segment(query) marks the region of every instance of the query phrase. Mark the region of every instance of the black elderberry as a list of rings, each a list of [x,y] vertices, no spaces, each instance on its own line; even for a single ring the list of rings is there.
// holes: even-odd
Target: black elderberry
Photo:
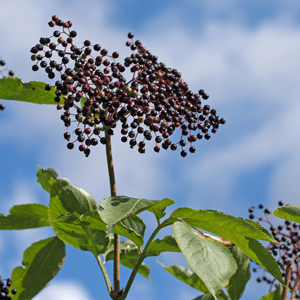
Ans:
[[[72,143],[68,143],[67,146],[67,148],[71,150],[72,149],[74,148],[74,144]]]
[[[57,105],[57,109],[63,109],[69,113],[62,118],[69,134],[64,134],[67,140],[71,140],[72,129],[68,129],[74,121],[78,127],[89,125],[90,129],[82,134],[77,134],[77,142],[82,142],[84,136],[86,147],[80,144],[79,148],[87,157],[90,152],[89,146],[95,145],[99,141],[90,135],[95,134],[103,145],[107,142],[101,135],[101,131],[98,127],[104,127],[109,135],[113,134],[118,122],[130,124],[130,128],[121,126],[122,142],[128,142],[132,148],[137,142],[139,153],[145,153],[146,142],[154,138],[156,145],[153,150],[158,152],[160,142],[163,149],[176,150],[178,142],[182,148],[181,155],[186,156],[185,146],[189,141],[189,152],[194,153],[196,148],[190,144],[202,138],[202,132],[207,140],[210,136],[207,131],[211,128],[211,132],[215,133],[220,124],[226,120],[219,119],[215,109],[211,109],[209,105],[202,107],[200,98],[207,99],[208,95],[201,89],[198,95],[190,91],[186,82],[181,78],[181,74],[175,69],[168,68],[164,63],[159,63],[158,58],[145,48],[140,40],[132,41],[134,35],[130,32],[127,37],[132,40],[126,43],[134,52],[121,63],[116,61],[119,57],[119,53],[114,51],[109,55],[107,49],[102,49],[99,44],[92,44],[89,40],[85,40],[81,49],[74,45],[77,32],[58,28],[50,38],[41,38],[39,43],[30,50],[33,54],[32,59],[39,61],[39,65],[46,71],[50,79],[55,78],[55,73],[59,71],[60,83],[55,85],[56,102],[64,101],[62,105]],[[64,22],[54,15],[49,24],[51,27],[60,26],[69,29],[72,25],[72,21]],[[170,138],[178,126],[182,131],[182,137],[172,142]],[[133,72],[133,78],[127,81],[121,74],[127,68]],[[52,57],[55,53],[62,59],[59,65]],[[86,99],[83,108],[79,104],[83,96]],[[94,55],[92,51],[100,51],[100,56]],[[38,65],[34,64],[33,70],[38,71]],[[74,106],[76,114],[71,112]],[[190,132],[197,130],[194,135]],[[51,89],[50,85],[45,89]],[[37,53],[43,50],[42,54]]]
[[[71,136],[69,132],[65,132],[64,134],[64,138],[68,141],[69,141]]]

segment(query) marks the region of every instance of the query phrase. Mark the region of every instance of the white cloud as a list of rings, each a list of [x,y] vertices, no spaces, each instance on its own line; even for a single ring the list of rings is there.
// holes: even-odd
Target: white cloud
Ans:
[[[33,299],[38,300],[51,300],[55,299],[60,300],[92,300],[92,298],[88,292],[83,286],[80,282],[75,281],[57,280],[56,280],[52,282]]]

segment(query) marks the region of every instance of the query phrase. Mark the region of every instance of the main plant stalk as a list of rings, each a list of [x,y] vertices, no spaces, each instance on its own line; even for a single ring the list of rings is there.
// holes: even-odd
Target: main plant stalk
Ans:
[[[119,295],[120,289],[120,239],[119,235],[115,234],[114,235],[114,290],[113,290],[111,295],[113,299],[117,299]],[[116,196],[116,186],[114,170],[112,152],[111,142],[111,138],[109,134],[108,135],[107,130],[105,130],[105,135],[107,140],[106,149],[106,153],[108,169],[109,177],[110,184],[111,196]]]

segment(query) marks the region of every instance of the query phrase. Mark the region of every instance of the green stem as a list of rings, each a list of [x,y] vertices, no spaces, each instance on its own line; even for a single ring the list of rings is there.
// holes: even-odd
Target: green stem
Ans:
[[[110,281],[109,277],[104,266],[103,261],[102,263],[100,256],[98,255],[97,257],[95,254],[95,257],[101,270],[104,277],[106,283],[107,289],[109,293],[110,294],[112,290],[112,285]]]
[[[115,234],[114,235],[114,284],[114,288],[112,292],[111,293],[111,297],[114,299],[118,297],[120,290],[120,239],[119,235]],[[108,168],[109,178],[110,183],[111,197],[116,196],[116,186],[114,170],[113,159],[112,155],[111,138],[109,134],[108,135],[107,130],[105,130],[105,136],[107,140],[106,149],[107,164]]]
[[[162,228],[166,227],[171,220],[170,218],[168,219],[167,219],[156,228],[152,234],[147,242],[143,251],[139,257],[138,261],[137,261],[135,266],[131,273],[125,288],[121,296],[121,297],[118,298],[118,300],[122,300],[126,299],[128,293],[134,280],[137,273],[143,261],[147,256],[148,254],[148,250],[151,244],[155,237]]]
[[[99,255],[94,254],[99,266],[104,277],[109,294],[111,293],[112,289],[112,285],[110,281],[109,277],[102,261]],[[95,253],[97,253],[97,248],[94,240],[92,236],[91,235],[89,228],[84,227],[84,229],[91,241],[92,242]]]

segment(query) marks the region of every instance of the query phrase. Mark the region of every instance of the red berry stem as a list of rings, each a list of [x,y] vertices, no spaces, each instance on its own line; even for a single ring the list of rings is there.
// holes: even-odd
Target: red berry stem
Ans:
[[[298,290],[298,286],[300,281],[300,274],[298,274],[296,280],[295,280],[291,295],[291,300],[295,300],[297,291]]]
[[[115,234],[114,235],[114,288],[111,294],[112,299],[117,299],[120,295],[120,243],[120,239],[119,235]],[[116,184],[114,170],[113,159],[112,155],[111,138],[106,129],[105,132],[105,136],[107,140],[106,147],[106,154],[107,162],[109,177],[110,184],[111,196],[116,196]]]

